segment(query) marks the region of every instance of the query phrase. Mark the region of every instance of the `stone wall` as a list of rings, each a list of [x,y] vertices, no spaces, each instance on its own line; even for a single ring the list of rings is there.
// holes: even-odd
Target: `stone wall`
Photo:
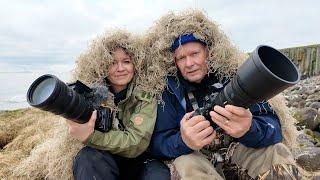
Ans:
[[[316,44],[316,45],[303,46],[299,47],[288,48],[279,50],[282,52],[290,58],[298,67],[301,73],[303,79],[307,77],[315,76],[316,75],[320,75],[320,44]]]

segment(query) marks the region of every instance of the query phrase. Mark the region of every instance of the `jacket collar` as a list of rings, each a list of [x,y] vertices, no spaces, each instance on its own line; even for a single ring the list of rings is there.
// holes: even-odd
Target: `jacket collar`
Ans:
[[[206,89],[211,85],[215,83],[219,82],[217,78],[216,78],[214,73],[210,73],[206,75],[200,83],[193,83],[188,81],[184,79],[180,72],[178,74],[178,78],[185,91],[186,92],[190,92],[201,89]]]

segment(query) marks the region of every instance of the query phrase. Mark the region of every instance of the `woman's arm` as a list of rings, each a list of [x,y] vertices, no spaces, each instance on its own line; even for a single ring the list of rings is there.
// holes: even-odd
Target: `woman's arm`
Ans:
[[[129,109],[134,112],[125,112],[129,110],[124,109],[124,114],[128,113],[130,114],[130,117],[126,117],[126,115],[124,115],[124,118],[130,118],[129,124],[125,125],[126,127],[126,131],[114,130],[104,133],[98,131],[94,131],[89,137],[85,144],[91,147],[102,150],[106,150],[114,154],[130,158],[134,158],[144,152],[147,148],[150,142],[151,136],[155,125],[157,108],[157,103],[156,99],[151,96],[148,98],[142,97],[140,92],[133,96],[136,98],[137,102],[134,108]]]

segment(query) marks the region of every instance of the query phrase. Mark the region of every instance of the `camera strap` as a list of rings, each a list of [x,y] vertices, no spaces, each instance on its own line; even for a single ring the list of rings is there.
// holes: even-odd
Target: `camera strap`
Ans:
[[[187,94],[190,102],[192,106],[193,110],[195,110],[199,108],[199,106],[195,97],[193,93],[192,92],[188,92]]]

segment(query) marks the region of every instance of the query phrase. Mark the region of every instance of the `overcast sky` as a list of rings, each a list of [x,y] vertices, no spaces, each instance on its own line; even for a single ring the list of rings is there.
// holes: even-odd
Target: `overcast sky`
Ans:
[[[107,29],[114,27],[125,28],[130,31],[141,33],[152,25],[154,21],[169,11],[180,11],[187,8],[196,8],[204,10],[212,20],[216,21],[237,47],[246,52],[251,51],[259,44],[265,44],[280,48],[314,44],[320,44],[320,0],[262,0],[258,1],[246,0],[219,0],[154,0],[147,0],[143,1],[137,0],[102,0],[98,1],[90,0],[85,1],[77,0],[0,0],[0,71],[4,72],[6,67],[3,63],[26,65],[63,64],[73,64],[76,58],[87,46],[92,39]]]

